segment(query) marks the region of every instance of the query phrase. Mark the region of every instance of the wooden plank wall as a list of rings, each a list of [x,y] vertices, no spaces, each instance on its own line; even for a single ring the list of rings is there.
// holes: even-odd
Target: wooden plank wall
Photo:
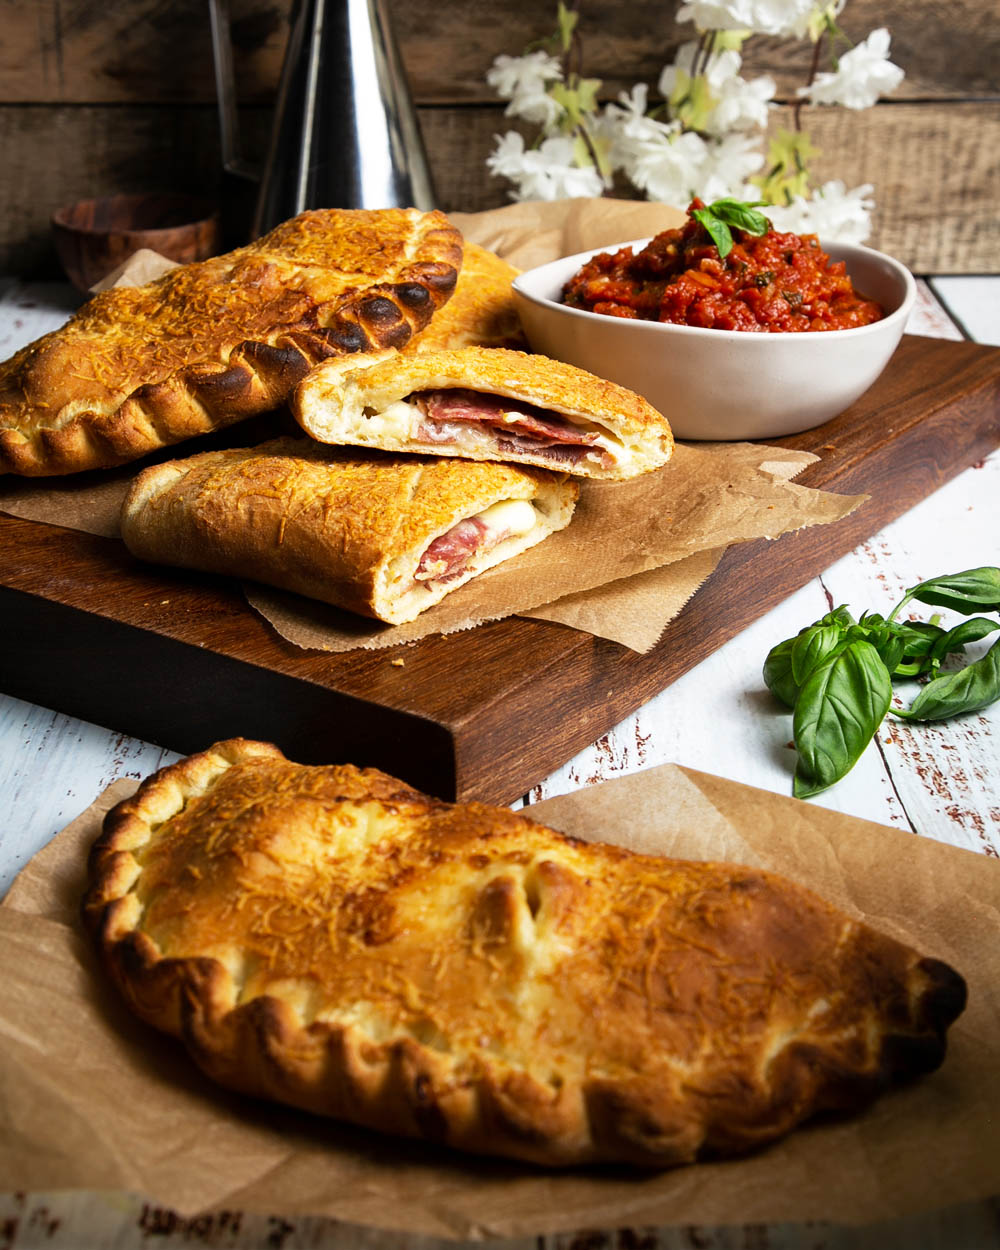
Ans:
[[[47,223],[53,210],[73,200],[109,192],[166,189],[232,194],[222,185],[207,0],[0,0],[0,144],[3,211],[0,215],[0,272],[38,277],[58,272]],[[840,23],[854,40],[883,24],[892,32],[892,57],[908,75],[893,97],[864,112],[811,108],[803,118],[821,152],[817,175],[875,184],[878,207],[873,244],[897,256],[917,272],[1000,272],[1000,162],[1000,29],[993,0],[849,0]],[[484,76],[497,53],[516,53],[553,28],[554,3],[514,0],[498,5],[479,0],[391,0],[395,26],[420,116],[442,208],[475,211],[506,203],[506,183],[489,176],[484,164],[495,134],[510,127]],[[586,73],[603,78],[606,98],[641,80],[653,85],[676,44],[691,36],[692,26],[675,23],[676,0],[580,0]],[[247,150],[258,157],[264,150],[291,0],[232,0],[234,46]],[[744,73],[771,72],[786,102],[807,74],[808,49],[790,41],[755,40]],[[789,109],[779,110],[774,124],[788,124]]]

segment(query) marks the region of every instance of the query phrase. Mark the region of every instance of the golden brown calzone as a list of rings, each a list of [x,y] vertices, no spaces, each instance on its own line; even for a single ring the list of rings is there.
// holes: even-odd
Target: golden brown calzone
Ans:
[[[0,471],[28,475],[60,474],[123,463],[158,448],[277,407],[312,365],[327,357],[386,347],[402,348],[453,292],[461,262],[462,238],[442,213],[402,209],[376,211],[328,209],[303,213],[246,248],[177,269],[144,286],[106,290],[85,304],[66,325],[24,348],[0,368]]]
[[[668,421],[638,394],[562,361],[514,350],[468,346],[450,350],[371,353],[362,358],[326,361],[310,372],[294,390],[290,403],[296,419],[311,436],[325,443],[361,445],[391,451],[503,461],[551,468],[590,478],[625,479],[662,467],[673,453],[673,437]]]
[[[561,835],[507,809],[435,802],[379,771],[296,765],[269,744],[230,740],[164,769],[110,812],[92,854],[84,914],[108,972],[141,1019],[181,1039],[202,1069],[226,1086],[390,1132],[557,1166],[607,1159],[658,1167],[749,1150],[780,1136],[819,1110],[856,1110],[892,1082],[934,1069],[944,1058],[946,1029],[964,1007],[965,983],[955,971],[858,922],[789,880],[747,867],[650,857]]]
[[[508,465],[346,453],[303,438],[274,440],[255,448],[214,451],[149,467],[136,477],[121,511],[121,535],[132,553],[144,559],[258,580],[397,625],[411,620],[472,578],[530,548],[570,522],[578,493],[576,483],[557,473]]]
[[[436,313],[428,327],[410,341],[403,351],[407,353],[456,349],[470,345],[521,349],[527,346],[513,294],[512,283],[520,271],[493,253],[469,241],[464,241],[462,267],[454,293],[445,307]]]

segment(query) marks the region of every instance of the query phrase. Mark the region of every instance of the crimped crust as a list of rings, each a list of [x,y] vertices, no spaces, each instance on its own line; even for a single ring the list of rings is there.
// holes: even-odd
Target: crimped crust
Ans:
[[[277,407],[312,365],[327,357],[405,345],[452,293],[461,263],[462,238],[442,213],[402,209],[375,211],[329,209],[303,213],[247,247],[200,263],[183,266],[142,287],[109,289],[92,299],[64,326],[23,349],[0,368],[0,470],[25,475],[62,474],[127,462],[152,450]]]
[[[450,350],[472,345],[520,349],[527,346],[513,294],[512,282],[520,271],[498,256],[477,244],[464,241],[462,267],[454,293],[444,308],[436,313],[428,327],[415,337],[402,349],[405,353]]]
[[[311,436],[323,442],[377,447],[384,450],[443,455],[461,455],[473,459],[509,459],[551,468],[551,460],[527,452],[504,454],[495,450],[472,450],[443,441],[428,441],[409,431],[387,430],[370,418],[403,399],[425,391],[461,389],[509,398],[604,430],[625,449],[621,462],[609,467],[596,464],[566,465],[566,471],[585,476],[616,479],[634,476],[663,466],[673,453],[673,439],[668,421],[637,393],[563,362],[512,349],[469,346],[451,350],[371,353],[362,360],[329,360],[314,368],[294,390],[290,403],[296,419]]]
[[[965,982],[949,968],[859,923],[787,879],[737,865],[669,860],[570,839],[506,809],[440,803],[373,769],[297,766],[268,744],[231,739],[161,771],[110,812],[91,854],[84,914],[109,974],[139,1017],[181,1039],[202,1069],[226,1086],[381,1130],[554,1166],[608,1160],[659,1167],[745,1151],[784,1134],[818,1110],[855,1110],[895,1080],[932,1070],[944,1059],[946,1029],[964,1007]]]
[[[570,522],[579,489],[564,475],[517,466],[346,453],[302,439],[278,439],[254,448],[214,451],[149,467],[135,479],[121,511],[121,534],[129,549],[139,558],[263,581],[396,625],[409,621],[481,572],[512,558]],[[439,581],[414,581],[415,571],[429,544],[461,521],[507,500],[528,500],[534,508],[534,530],[509,538],[470,563],[465,573]]]

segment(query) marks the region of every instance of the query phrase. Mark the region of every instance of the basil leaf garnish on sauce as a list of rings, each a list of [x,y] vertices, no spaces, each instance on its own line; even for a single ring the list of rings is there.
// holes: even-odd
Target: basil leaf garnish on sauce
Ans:
[[[720,258],[725,258],[732,249],[734,243],[731,229],[738,229],[755,236],[761,236],[767,233],[770,223],[765,215],[755,210],[765,201],[743,202],[730,198],[724,198],[715,201],[707,207],[694,210],[692,215],[705,229],[717,248]]]

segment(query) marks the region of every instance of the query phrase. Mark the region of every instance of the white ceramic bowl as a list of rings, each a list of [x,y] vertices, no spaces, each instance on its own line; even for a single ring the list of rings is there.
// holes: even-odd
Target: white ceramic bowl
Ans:
[[[813,428],[845,410],[868,389],[884,369],[899,342],[915,298],[915,282],[904,266],[886,255],[860,245],[820,243],[834,261],[842,259],[857,291],[883,305],[887,316],[867,326],[833,331],[759,333],[703,328],[613,317],[560,305],[562,287],[592,255],[625,247],[639,249],[649,240],[643,239],[566,257],[520,274],[513,283],[519,314],[532,350],[580,367],[640,393],[668,418],[676,438],[695,440],[740,440],[779,437]]]

